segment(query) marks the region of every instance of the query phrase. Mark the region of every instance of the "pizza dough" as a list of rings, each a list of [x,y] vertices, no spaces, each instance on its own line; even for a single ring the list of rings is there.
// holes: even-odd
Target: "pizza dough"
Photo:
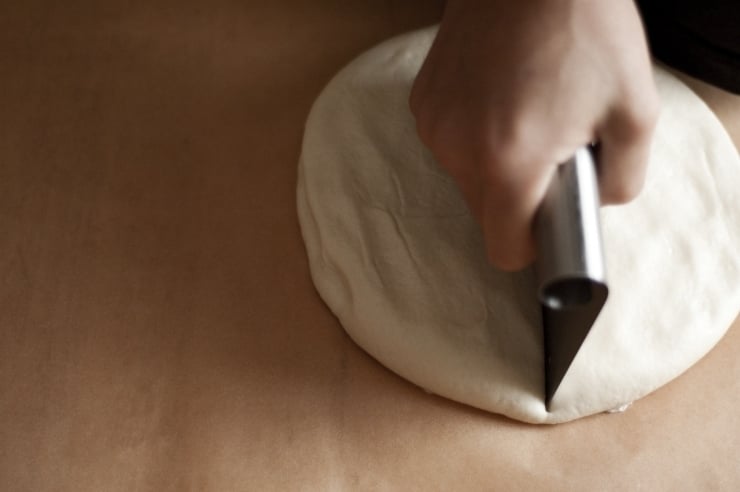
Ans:
[[[486,410],[531,423],[557,423],[616,408],[644,396],[684,372],[718,342],[740,310],[740,157],[720,123],[696,95],[668,73],[656,67],[656,77],[663,104],[644,192],[631,205],[602,208],[602,223],[611,295],[547,412],[544,402],[543,342],[533,272],[501,273],[486,263],[481,234],[453,183],[418,139],[407,102],[411,85],[435,34],[434,27],[390,40],[357,58],[333,79],[315,103],[307,122],[298,177],[298,211],[315,287],[351,337],[380,363],[426,390]]]

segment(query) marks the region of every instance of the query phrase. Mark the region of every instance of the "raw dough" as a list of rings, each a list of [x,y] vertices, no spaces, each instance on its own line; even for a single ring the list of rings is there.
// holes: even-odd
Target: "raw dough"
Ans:
[[[740,157],[718,120],[696,95],[671,75],[656,67],[656,77],[663,104],[645,189],[637,200],[626,206],[601,209],[611,296],[547,411],[544,404],[543,342],[531,271],[507,275],[487,266],[481,235],[451,179],[441,169],[417,137],[407,101],[411,85],[436,31],[430,28],[387,41],[356,59],[333,79],[313,106],[306,128],[298,180],[298,211],[315,287],[352,338],[383,365],[430,392],[530,423],[557,423],[612,409],[644,396],[682,373],[711,349],[722,336],[740,310]]]

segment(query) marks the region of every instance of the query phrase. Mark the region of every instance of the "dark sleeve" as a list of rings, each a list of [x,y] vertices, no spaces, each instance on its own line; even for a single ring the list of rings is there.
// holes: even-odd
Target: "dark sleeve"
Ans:
[[[651,51],[654,57],[666,64],[695,77],[734,93],[740,94],[740,0],[701,0],[697,1],[683,0],[636,0],[644,22]]]

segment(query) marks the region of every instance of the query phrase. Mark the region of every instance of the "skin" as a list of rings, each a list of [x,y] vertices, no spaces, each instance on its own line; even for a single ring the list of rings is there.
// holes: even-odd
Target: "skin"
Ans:
[[[420,137],[457,183],[469,207],[483,229],[489,261],[502,270],[518,270],[530,264],[535,256],[532,234],[532,221],[557,164],[569,158],[578,147],[593,142],[598,143],[599,180],[603,204],[625,203],[636,197],[642,187],[650,144],[659,111],[658,99],[641,21],[632,0],[531,0],[524,2],[489,0],[452,0],[447,3],[438,35],[412,88],[410,103]]]

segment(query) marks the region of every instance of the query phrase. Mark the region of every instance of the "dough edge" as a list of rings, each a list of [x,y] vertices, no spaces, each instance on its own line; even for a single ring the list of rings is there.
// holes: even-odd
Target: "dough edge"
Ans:
[[[332,79],[315,103],[307,124],[307,134],[299,163],[297,187],[297,206],[301,230],[308,254],[312,279],[321,297],[330,307],[352,339],[379,362],[406,379],[426,390],[472,406],[530,423],[559,423],[612,409],[645,396],[681,374],[707,353],[725,333],[737,315],[737,311],[726,310],[721,316],[725,327],[718,337],[697,353],[695,358],[682,370],[647,388],[641,388],[628,398],[622,397],[601,409],[585,411],[577,406],[563,408],[555,412],[547,412],[541,399],[528,394],[513,394],[503,400],[489,401],[484,388],[477,388],[473,391],[463,385],[426,384],[428,375],[422,370],[399,366],[397,356],[379,346],[366,329],[357,328],[358,320],[351,308],[353,297],[363,293],[350,291],[358,289],[345,279],[343,273],[336,270],[324,256],[325,252],[316,217],[305,186],[305,174],[306,143],[309,139],[308,130],[327,96],[344,83],[347,77],[352,77],[354,68],[363,63],[363,59],[390,46],[396,46],[424,33],[428,36],[435,28],[433,27],[392,38],[371,49],[351,62]],[[726,154],[732,149],[735,156],[735,163],[725,163],[725,168],[735,165],[734,174],[740,177],[740,160],[729,136],[711,111],[696,95],[695,104],[702,107],[707,114],[703,116],[706,122],[713,121],[700,127],[701,131],[716,141],[710,150],[719,155]],[[728,196],[738,196],[728,194],[734,180],[719,180],[715,179],[715,183],[722,191],[719,196],[730,218],[740,219],[740,212],[730,206]],[[740,235],[734,230],[727,230],[733,244],[740,244]],[[691,91],[681,82],[673,77],[670,83],[682,90]],[[740,293],[737,288],[731,294],[736,306],[740,303]],[[390,306],[378,306],[376,312],[383,312]],[[717,158],[709,158],[708,163],[718,162]],[[387,322],[393,321],[391,315]]]

